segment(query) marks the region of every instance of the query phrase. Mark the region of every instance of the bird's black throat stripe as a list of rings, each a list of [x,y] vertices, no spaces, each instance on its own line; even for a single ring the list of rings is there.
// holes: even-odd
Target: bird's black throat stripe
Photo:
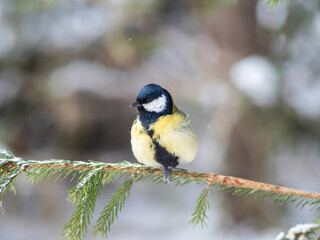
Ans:
[[[176,167],[178,164],[178,157],[173,154],[169,153],[165,148],[160,145],[156,139],[153,139],[154,130],[147,130],[148,135],[150,136],[155,146],[155,160],[163,166],[166,167]]]

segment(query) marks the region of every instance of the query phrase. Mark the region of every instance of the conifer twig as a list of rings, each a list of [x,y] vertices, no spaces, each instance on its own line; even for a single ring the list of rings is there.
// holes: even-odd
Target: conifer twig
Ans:
[[[79,161],[57,160],[53,159],[44,161],[38,160],[31,160],[27,161],[19,159],[18,160],[12,159],[0,159],[0,161],[7,160],[3,167],[7,167],[12,168],[18,166],[22,166],[25,172],[31,171],[33,169],[41,169],[43,168],[58,169],[88,170],[92,170],[99,165],[103,171],[130,173],[137,174],[158,175],[162,177],[162,170],[160,169],[148,167],[138,164],[133,164],[128,162],[114,163],[107,163],[90,161],[90,162]],[[173,179],[189,179],[194,182],[219,183],[217,184],[247,188],[258,191],[272,192],[284,195],[288,195],[316,200],[320,200],[320,193],[312,192],[286,187],[250,180],[242,178],[211,173],[199,173],[177,168],[171,170],[171,175]]]
[[[100,233],[106,237],[107,237],[107,232],[110,231],[110,226],[114,221],[120,210],[124,207],[125,201],[129,196],[130,190],[135,180],[135,177],[131,177],[124,181],[124,182],[119,189],[117,189],[115,193],[109,201],[109,203],[105,206],[98,219],[95,226],[94,227],[94,236],[95,236]]]
[[[94,227],[94,235],[100,234],[106,237],[110,229],[110,225],[114,222],[129,196],[131,187],[137,182],[149,180],[156,183],[168,184],[163,179],[163,174],[162,169],[153,168],[127,162],[114,163],[74,161],[54,159],[41,161],[37,160],[25,160],[16,157],[9,151],[0,149],[0,208],[2,208],[2,199],[3,195],[8,188],[15,192],[14,186],[16,177],[26,172],[28,179],[32,182],[41,181],[47,178],[54,178],[63,181],[68,176],[72,176],[71,181],[77,176],[77,184],[69,193],[68,200],[73,202],[75,207],[70,220],[63,228],[63,235],[68,239],[85,239],[87,232],[87,228],[90,223],[95,207],[96,200],[100,195],[100,191],[103,185],[107,183],[117,181],[125,176],[125,180],[121,186],[109,200],[96,223]],[[307,205],[319,210],[320,198],[320,193],[311,192],[254,181],[241,178],[210,173],[199,173],[176,168],[171,170],[171,183],[180,186],[192,183],[198,184],[203,183],[207,186],[202,191],[198,199],[197,205],[193,213],[190,222],[196,225],[200,223],[202,226],[206,225],[207,214],[206,213],[210,206],[208,200],[208,195],[214,186],[218,186],[219,189],[237,195],[254,195],[259,199],[268,199],[273,198],[274,203],[282,204],[288,201],[297,203],[296,205],[302,208]]]
[[[277,7],[279,3],[283,2],[283,0],[265,0],[265,4],[267,8],[268,7],[270,9],[276,8]]]
[[[191,219],[189,222],[193,224],[194,226],[199,224],[200,222],[202,229],[205,224],[207,223],[204,221],[208,218],[206,214],[207,209],[211,208],[210,207],[208,200],[208,196],[212,186],[210,185],[212,184],[208,184],[206,188],[203,189],[199,197],[198,198],[198,203],[193,214]]]

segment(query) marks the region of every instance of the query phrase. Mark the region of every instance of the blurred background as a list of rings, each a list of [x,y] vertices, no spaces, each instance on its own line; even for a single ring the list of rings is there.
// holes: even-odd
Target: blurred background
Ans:
[[[58,158],[74,160],[93,160],[107,162],[131,161],[136,162],[131,152],[129,131],[136,116],[135,109],[128,108],[141,88],[147,83],[158,83],[171,92],[179,108],[189,114],[200,143],[199,153],[194,163],[180,167],[201,172],[211,172],[235,176],[312,191],[320,191],[318,181],[320,162],[320,18],[319,1],[292,0],[283,2],[275,9],[265,8],[264,1],[208,0],[199,1],[183,0],[28,0],[0,0],[0,144],[24,159],[43,159]],[[169,185],[159,186],[149,182],[135,184],[125,207],[110,232],[110,239],[228,239],[274,239],[278,233],[300,222],[310,222],[318,216],[307,208],[299,212],[292,203],[279,207],[268,202],[233,196],[215,190],[206,229],[188,224],[202,186],[189,185],[178,188]],[[75,183],[47,181],[31,185],[22,177],[17,183],[17,195],[8,192],[4,198],[5,213],[0,215],[0,240],[59,239],[61,227],[68,221],[73,209],[72,204],[66,202],[67,191]],[[119,184],[106,185],[98,202],[93,222]],[[87,239],[91,239],[90,230]]]

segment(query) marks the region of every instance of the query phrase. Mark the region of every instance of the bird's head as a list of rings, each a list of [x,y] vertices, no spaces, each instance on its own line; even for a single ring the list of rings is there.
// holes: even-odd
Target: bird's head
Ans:
[[[174,110],[174,106],[172,98],[168,91],[156,84],[148,84],[141,89],[137,96],[137,101],[130,105],[132,107],[137,107],[139,115],[139,119],[144,127],[148,128],[150,124],[154,123],[160,117],[164,115],[172,114]]]

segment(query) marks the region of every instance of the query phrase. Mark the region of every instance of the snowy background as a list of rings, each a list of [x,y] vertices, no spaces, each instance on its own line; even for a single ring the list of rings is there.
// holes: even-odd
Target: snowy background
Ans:
[[[272,10],[266,8],[263,1],[229,1],[111,0],[28,0],[0,0],[0,143],[24,159],[43,159],[58,158],[74,160],[94,160],[108,162],[135,161],[130,149],[129,131],[137,112],[129,108],[140,88],[151,82],[160,84],[171,92],[178,107],[189,114],[200,143],[199,154],[193,163],[181,167],[200,172],[211,172],[235,176],[312,191],[319,192],[320,144],[320,9],[318,1],[287,0]],[[233,196],[215,190],[206,229],[187,224],[202,186],[188,186],[177,188],[145,182],[135,184],[125,207],[110,231],[110,239],[176,239],[255,240],[274,239],[278,233],[301,222],[308,222],[318,218],[317,214],[307,209],[300,211],[291,204],[279,207],[268,202]],[[72,214],[72,204],[66,202],[67,191],[74,184],[49,181],[31,185],[22,177],[17,183],[17,196],[9,193],[4,196],[4,214],[0,214],[0,240],[59,239],[60,229]],[[118,184],[104,186],[96,208],[96,215],[100,212]]]

